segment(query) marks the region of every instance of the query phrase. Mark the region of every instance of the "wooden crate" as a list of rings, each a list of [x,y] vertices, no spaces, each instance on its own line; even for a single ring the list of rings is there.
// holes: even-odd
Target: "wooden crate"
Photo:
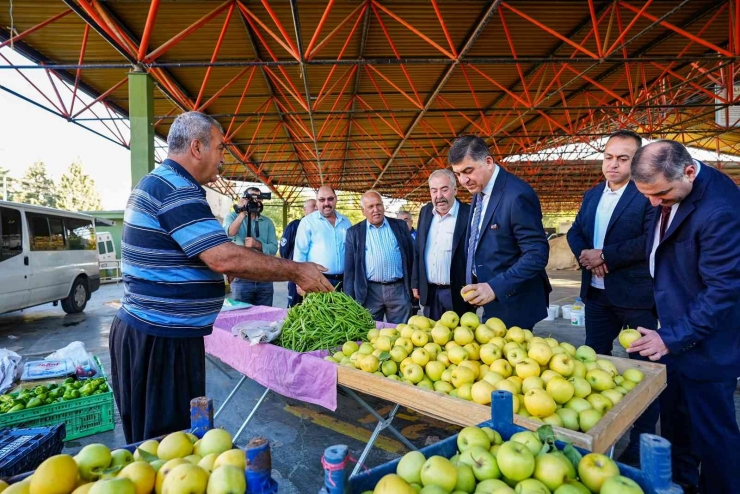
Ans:
[[[396,403],[414,410],[420,413],[446,422],[464,426],[476,425],[491,419],[491,407],[444,395],[344,366],[337,366],[338,383],[351,389]],[[629,428],[648,406],[651,402],[655,400],[666,386],[666,370],[664,365],[648,362],[613,357],[599,356],[614,363],[620,374],[629,368],[639,368],[646,377],[615,406],[588,432],[577,432],[554,426],[556,436],[588,451],[606,453]],[[519,415],[514,415],[514,423],[531,430],[536,430],[541,424]]]

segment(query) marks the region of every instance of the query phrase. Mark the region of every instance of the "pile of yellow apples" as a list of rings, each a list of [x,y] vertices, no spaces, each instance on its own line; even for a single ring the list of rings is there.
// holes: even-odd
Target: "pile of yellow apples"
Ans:
[[[611,361],[599,358],[592,348],[584,345],[577,348],[568,343],[536,336],[529,330],[514,326],[509,328],[498,318],[491,318],[482,324],[475,313],[466,313],[461,317],[451,311],[445,313],[438,322],[422,316],[412,316],[407,323],[396,327],[370,330],[364,343],[346,342],[340,350],[325,358],[336,363],[443,394],[485,405],[490,404],[492,390],[504,390],[512,393],[514,413],[536,421],[576,431],[588,431],[615,405],[645,377],[638,368],[630,368],[621,375]]]
[[[466,493],[493,494],[645,494],[639,484],[620,474],[619,465],[605,455],[592,453],[582,456],[574,450],[560,450],[542,442],[537,433],[528,431],[515,433],[505,442],[498,432],[488,427],[466,427],[459,434],[457,440],[458,453],[449,459],[438,455],[426,457],[421,451],[413,451],[403,456],[397,465],[396,472],[382,477],[372,491],[366,491],[361,494],[413,494],[419,492],[426,494],[461,494]]]
[[[133,454],[124,448],[112,451],[104,444],[91,444],[86,446],[75,456],[62,454],[50,457],[41,464],[31,476],[6,488],[3,492],[10,494],[204,494],[245,494],[247,488],[245,475],[246,457],[244,450],[233,448],[231,435],[223,429],[211,429],[200,439],[190,433],[178,432],[167,435],[162,441],[150,440],[143,442]]]

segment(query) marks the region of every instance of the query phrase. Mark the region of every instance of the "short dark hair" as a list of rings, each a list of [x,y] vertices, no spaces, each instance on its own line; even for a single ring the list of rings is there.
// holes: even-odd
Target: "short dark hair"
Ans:
[[[448,161],[450,165],[454,165],[458,164],[468,157],[477,162],[484,161],[486,157],[491,156],[488,147],[485,142],[481,137],[473,135],[466,135],[456,139],[450,148],[448,155]]]
[[[632,178],[637,182],[648,183],[654,183],[658,175],[662,173],[666,180],[670,182],[678,180],[682,177],[687,166],[695,164],[693,159],[684,145],[678,142],[670,140],[658,140],[644,147],[639,148],[632,160],[631,169]]]
[[[637,142],[638,148],[642,147],[642,137],[635,132],[627,129],[620,129],[608,135],[607,142],[613,138],[633,139]]]

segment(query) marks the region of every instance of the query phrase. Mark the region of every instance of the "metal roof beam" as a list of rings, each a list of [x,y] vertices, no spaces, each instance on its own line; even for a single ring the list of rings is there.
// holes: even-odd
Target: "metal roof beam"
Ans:
[[[414,120],[407,129],[403,138],[397,145],[382,170],[373,184],[372,188],[377,187],[383,176],[405,144],[417,125],[425,115],[442,90],[454,71],[472,47],[502,2],[502,0],[492,0],[488,5],[479,20],[476,26],[470,34],[462,47],[458,52],[458,56],[452,64],[448,66],[432,93],[428,98],[423,109],[419,112]]]

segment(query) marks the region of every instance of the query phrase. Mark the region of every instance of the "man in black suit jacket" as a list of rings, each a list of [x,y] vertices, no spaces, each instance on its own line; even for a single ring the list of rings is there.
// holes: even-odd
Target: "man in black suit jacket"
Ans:
[[[495,163],[483,139],[476,136],[464,136],[457,139],[450,148],[448,160],[460,182],[473,195],[466,244],[466,275],[465,298],[471,304],[484,307],[484,318],[498,317],[509,327],[516,326],[529,329],[546,317],[551,287],[545,270],[549,255],[549,246],[542,222],[541,207],[537,196],[530,186]]]
[[[411,275],[413,267],[413,242],[406,223],[401,220],[386,217],[382,198],[376,191],[367,191],[361,198],[363,216],[367,219],[350,228],[347,232],[345,246],[344,291],[371,312],[375,320],[382,321],[384,316],[389,323],[406,323],[411,315]]]
[[[292,260],[295,242],[295,238],[298,227],[302,218],[291,221],[288,225],[283,233],[279,246],[280,257],[284,259],[288,259]],[[297,291],[297,286],[292,282],[288,282],[288,308],[292,307],[302,302],[303,298]],[[304,217],[309,214],[317,210],[316,199],[311,198],[304,203]]]
[[[614,340],[624,327],[636,328],[640,326],[653,329],[657,329],[657,319],[654,313],[653,285],[648,266],[645,250],[647,234],[653,219],[654,209],[630,179],[630,167],[633,157],[642,144],[641,136],[627,130],[619,130],[611,135],[605,145],[602,170],[606,180],[586,192],[579,212],[567,235],[568,244],[582,267],[581,297],[586,303],[585,321],[586,345],[590,346],[600,355],[611,355]],[[639,465],[639,436],[643,433],[654,434],[659,413],[658,403],[654,402],[636,422],[631,432],[629,445],[620,458],[621,462]],[[630,354],[634,358],[642,358],[637,354]]]
[[[733,399],[740,373],[740,193],[736,184],[725,174],[707,165],[694,160],[683,145],[674,141],[656,141],[636,152],[632,165],[632,175],[636,185],[657,210],[647,238],[646,251],[654,281],[656,307],[661,326],[656,332],[650,328],[637,328],[644,335],[627,350],[667,365],[667,387],[660,396],[661,434],[671,442],[674,479],[684,485],[684,492],[715,493],[737,493],[740,487],[740,436]]]
[[[433,171],[429,178],[430,193],[432,201],[424,206],[420,212],[413,270],[412,287],[415,297],[419,299],[425,316],[437,321],[445,311],[454,311],[459,315],[475,309],[464,301],[460,292],[465,283],[465,247],[464,236],[469,218],[470,206],[461,202],[456,199],[457,188],[454,174],[448,168]]]

